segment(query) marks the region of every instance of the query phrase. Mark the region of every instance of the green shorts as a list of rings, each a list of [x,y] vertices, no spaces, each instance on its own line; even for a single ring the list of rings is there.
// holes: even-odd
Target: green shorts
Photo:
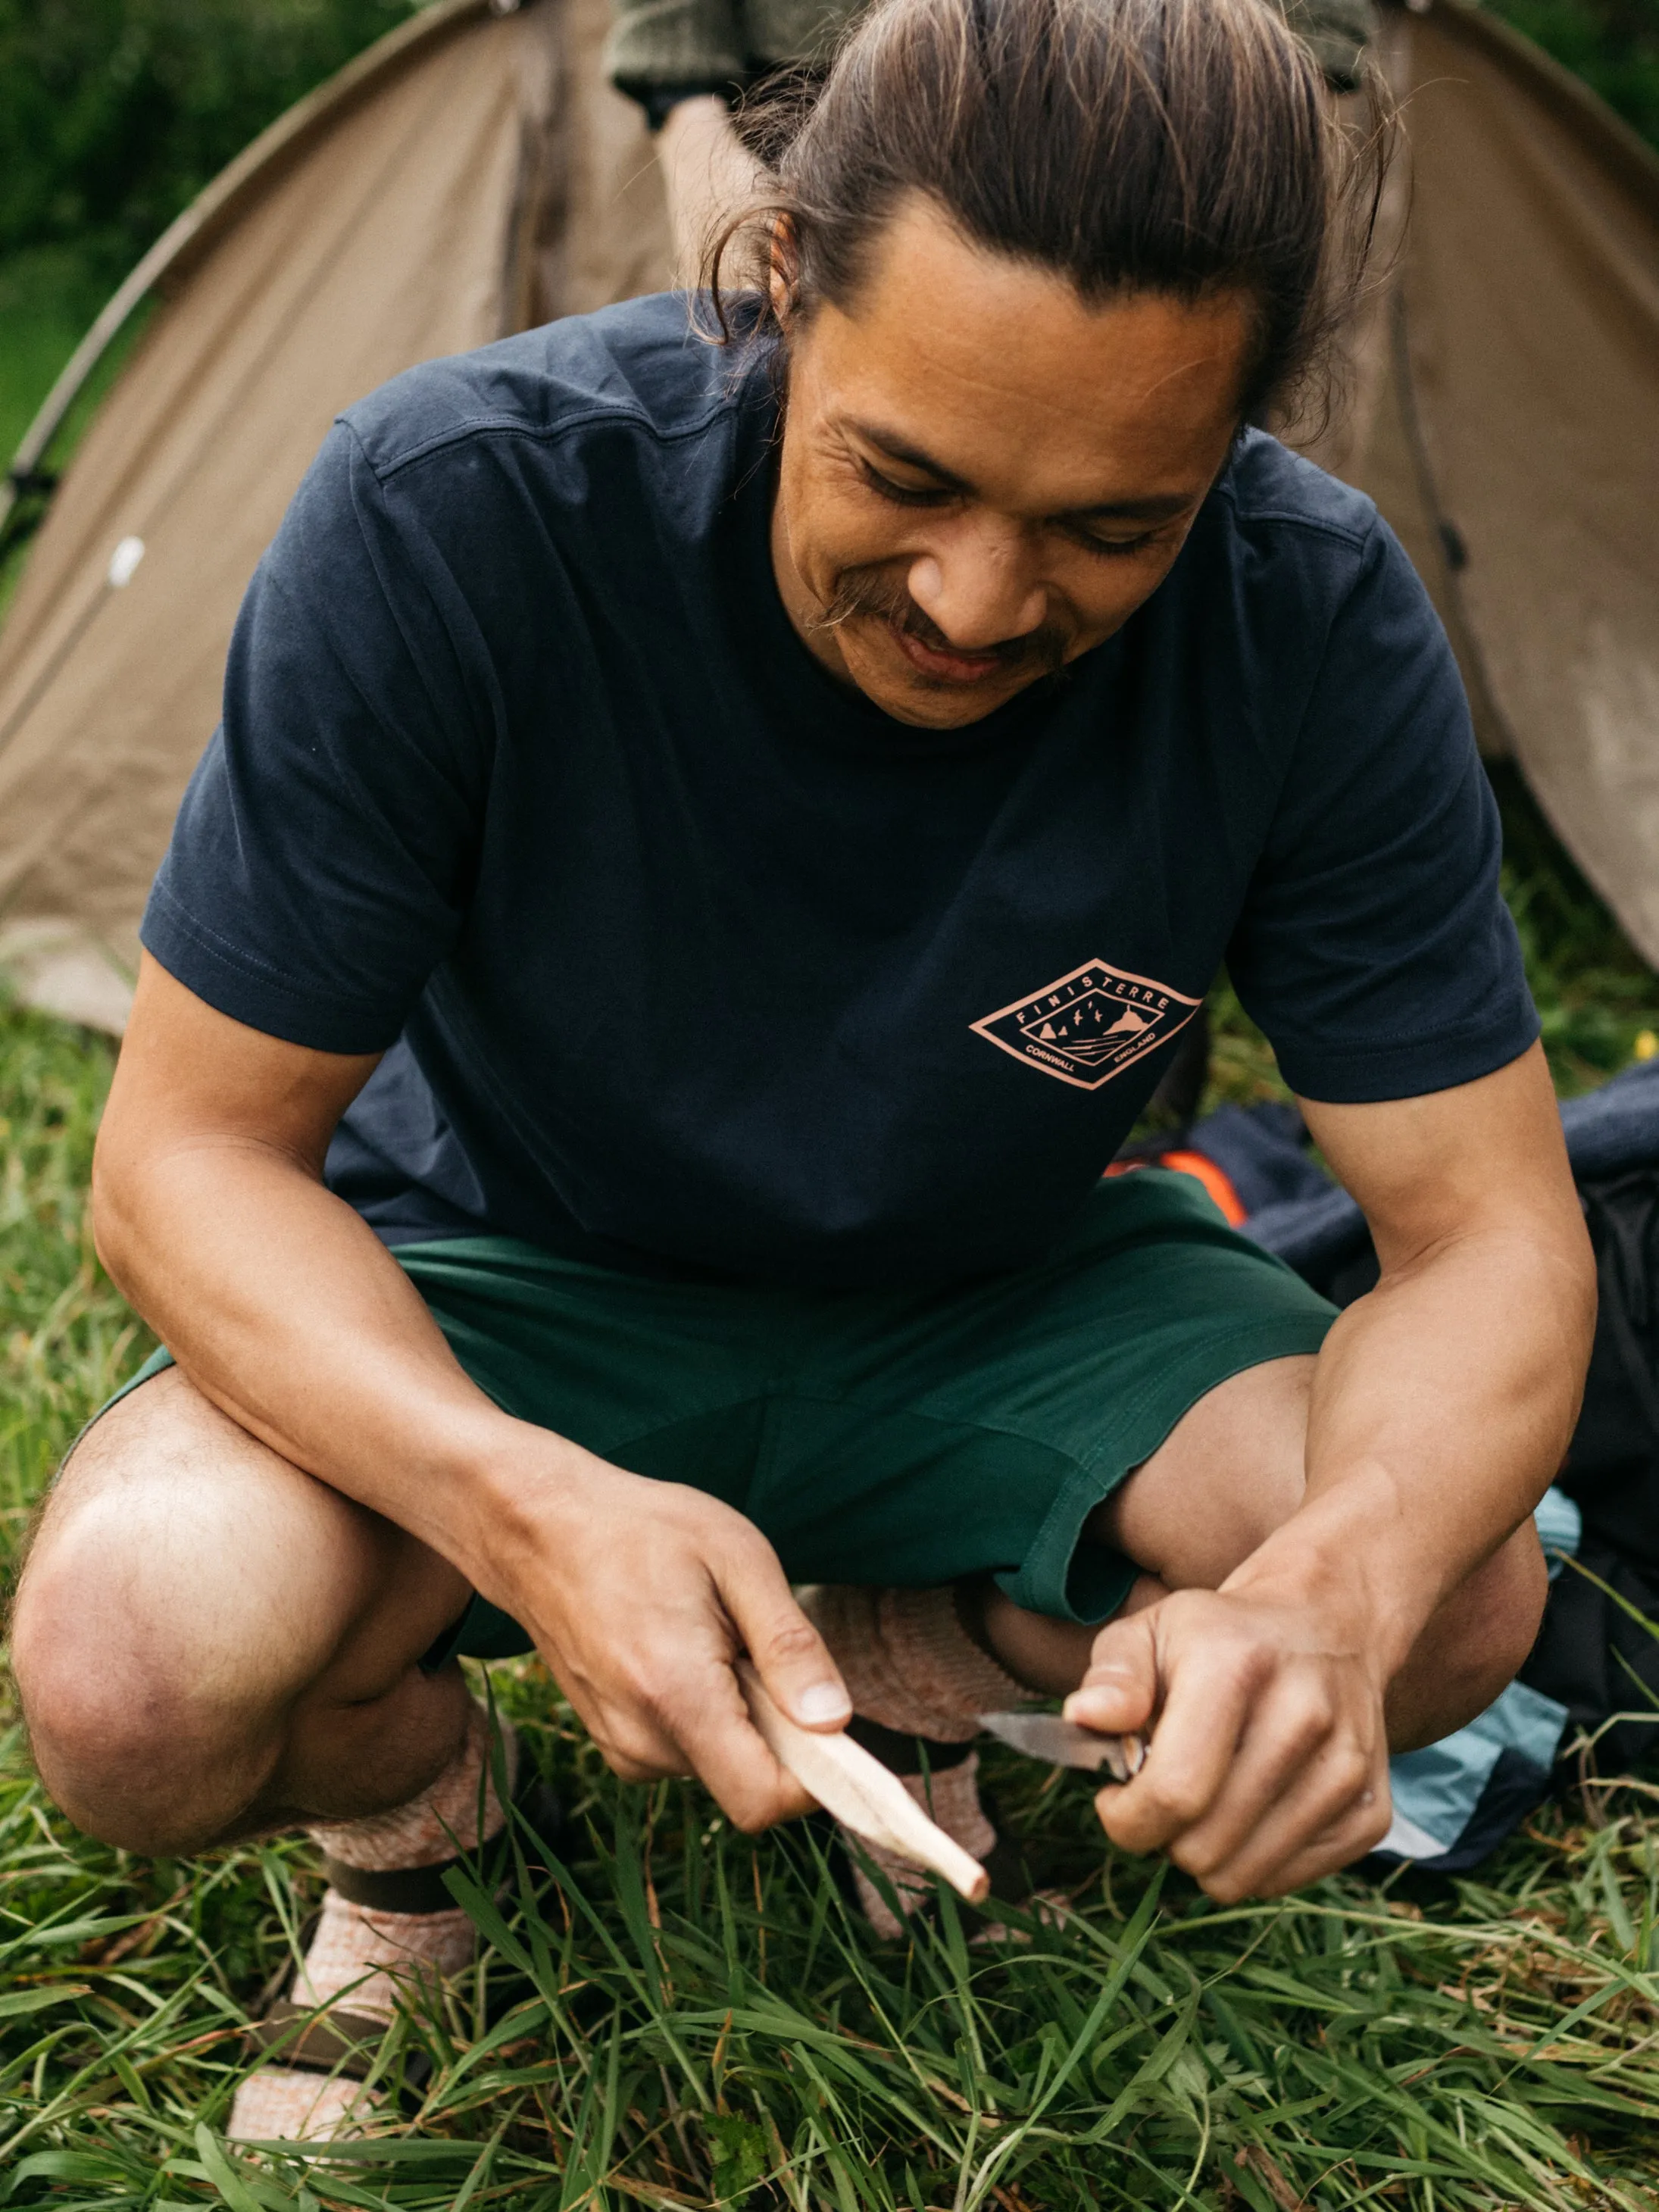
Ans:
[[[1100,1183],[1072,1232],[1039,1267],[943,1289],[813,1291],[720,1282],[666,1281],[593,1267],[505,1237],[407,1244],[396,1252],[468,1374],[497,1405],[641,1475],[694,1486],[743,1511],[771,1540],[791,1581],[927,1586],[988,1571],[1021,1607],[1092,1625],[1121,1603],[1135,1571],[1121,1555],[1084,1535],[1084,1522],[1200,1396],[1236,1372],[1269,1359],[1317,1351],[1335,1311],[1280,1262],[1229,1227],[1194,1180],[1151,1169]],[[428,1663],[455,1654],[502,1658],[532,1648],[519,1625],[477,1597]],[[164,1352],[146,1364],[129,1389],[167,1362]]]

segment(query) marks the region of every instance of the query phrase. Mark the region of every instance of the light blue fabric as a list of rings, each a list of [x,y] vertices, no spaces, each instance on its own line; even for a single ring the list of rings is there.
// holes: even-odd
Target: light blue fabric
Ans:
[[[1514,1748],[1547,1775],[1553,1764],[1568,1716],[1565,1706],[1516,1681],[1471,1723],[1436,1744],[1390,1759],[1390,1781],[1395,1817],[1431,1838],[1443,1852],[1457,1844],[1503,1751]],[[1385,1838],[1384,1850],[1396,1847]]]
[[[1582,1540],[1583,1519],[1577,1503],[1553,1486],[1535,1510],[1534,1516],[1540,1542],[1545,1549],[1550,1579],[1554,1580],[1563,1570],[1565,1557],[1576,1557]]]
[[[1462,1838],[1503,1752],[1513,1749],[1546,1776],[1553,1766],[1568,1717],[1565,1705],[1522,1684],[1515,1681],[1475,1720],[1438,1742],[1390,1759],[1390,1783],[1395,1820],[1380,1851],[1405,1857],[1425,1859],[1425,1841],[1432,1842],[1438,1852],[1451,1851]],[[1575,1502],[1552,1486],[1534,1514],[1553,1578],[1563,1567],[1563,1555],[1576,1555],[1582,1532],[1582,1516]]]

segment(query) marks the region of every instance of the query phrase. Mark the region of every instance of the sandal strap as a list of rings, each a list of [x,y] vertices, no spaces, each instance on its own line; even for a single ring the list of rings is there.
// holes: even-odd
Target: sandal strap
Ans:
[[[440,1863],[416,1868],[373,1870],[354,1867],[330,1856],[324,1858],[321,1867],[329,1886],[349,1902],[374,1911],[402,1915],[427,1915],[457,1910],[457,1902],[443,1879],[450,1872],[477,1864],[477,1851],[453,1855]],[[532,1771],[514,1796],[514,1811],[537,1839],[556,1850],[564,1826],[563,1810],[553,1791]],[[508,1835],[514,1824],[510,1819],[482,1848],[499,1847],[496,1856],[505,1861]]]
[[[336,2007],[322,2012],[279,1995],[269,1984],[258,2012],[244,2031],[249,2046],[276,2063],[301,2070],[363,2081],[370,2074],[390,2024],[385,2017]],[[374,1872],[325,1857],[322,1865],[329,1883],[340,1895],[369,1910],[404,1914],[454,1911],[458,1903],[444,1886],[443,1876],[453,1869],[477,1864],[477,1854],[460,1854],[434,1866]],[[559,1797],[530,1770],[513,1797],[516,1820],[508,1822],[484,1846],[492,1880],[507,1874],[508,1836],[515,1830],[529,1859],[536,1862],[535,1842],[539,1841],[551,1857],[562,1846],[567,1823]],[[319,1916],[313,1914],[301,1934],[301,1948],[307,1949]],[[286,1960],[273,1979],[278,1988],[294,1970]]]
[[[335,2008],[323,2014],[285,1998],[276,2000],[246,2029],[246,2040],[253,2049],[268,2056],[271,2062],[293,2069],[364,2081],[371,2073],[390,2024],[384,2017]]]
[[[377,1912],[422,1917],[457,1910],[457,1901],[444,1885],[444,1875],[467,1863],[468,1855],[459,1855],[429,1866],[398,1869],[371,1870],[356,1868],[331,1856],[324,1856],[321,1868],[329,1887],[353,1904]]]

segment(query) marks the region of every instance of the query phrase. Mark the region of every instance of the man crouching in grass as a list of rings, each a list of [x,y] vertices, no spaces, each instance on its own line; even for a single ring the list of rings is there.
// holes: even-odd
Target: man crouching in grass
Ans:
[[[1285,1891],[1353,1860],[1385,1832],[1388,1751],[1437,1739],[1488,1703],[1529,1649],[1546,1582],[1529,1516],[1569,1437],[1590,1336],[1593,1274],[1498,872],[1498,832],[1452,659],[1419,583],[1371,505],[1247,425],[1311,368],[1340,291],[1349,179],[1311,58],[1262,0],[884,0],[849,36],[820,95],[778,124],[750,289],[714,292],[699,343],[681,295],[636,301],[414,371],[349,411],[331,433],[248,592],[229,660],[223,722],[190,787],[145,920],[146,962],[97,1157],[96,1230],[112,1274],[168,1346],[78,1445],[45,1513],[15,1610],[15,1664],[42,1776],[73,1820],[114,1844],[173,1856],[301,1823],[323,1844],[331,1885],[295,2002],[346,1995],[332,2033],[250,2078],[232,2125],[252,2137],[340,2127],[357,2088],[317,2076],[389,2017],[398,1973],[454,1971],[471,1936],[431,1869],[502,1821],[458,1656],[538,1650],[618,1775],[696,1774],[744,1829],[804,1808],[750,1724],[732,1662],[746,1650],[787,1711],[932,1772],[935,1813],[981,1858],[995,1842],[975,1790],[976,1714],[1034,1692],[1103,1731],[1152,1730],[1145,1768],[1099,1808],[1114,1844],[1168,1855],[1222,1900]],[[1223,959],[1376,1237],[1382,1281],[1340,1318],[1176,1175],[1101,1180]]]

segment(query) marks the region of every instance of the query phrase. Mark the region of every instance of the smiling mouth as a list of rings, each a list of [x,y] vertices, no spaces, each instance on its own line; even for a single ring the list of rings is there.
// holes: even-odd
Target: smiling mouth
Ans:
[[[1027,635],[998,641],[979,650],[958,648],[915,605],[908,590],[886,565],[874,564],[842,572],[834,593],[807,629],[833,634],[852,624],[878,624],[922,683],[938,689],[966,690],[986,685],[1000,675],[1026,680],[1058,672],[1067,659],[1066,631],[1054,622],[1045,623]]]
[[[934,682],[966,687],[983,682],[988,677],[1008,671],[1015,663],[1012,656],[999,652],[974,653],[933,646],[897,619],[888,616],[884,624],[903,655],[920,673]]]

